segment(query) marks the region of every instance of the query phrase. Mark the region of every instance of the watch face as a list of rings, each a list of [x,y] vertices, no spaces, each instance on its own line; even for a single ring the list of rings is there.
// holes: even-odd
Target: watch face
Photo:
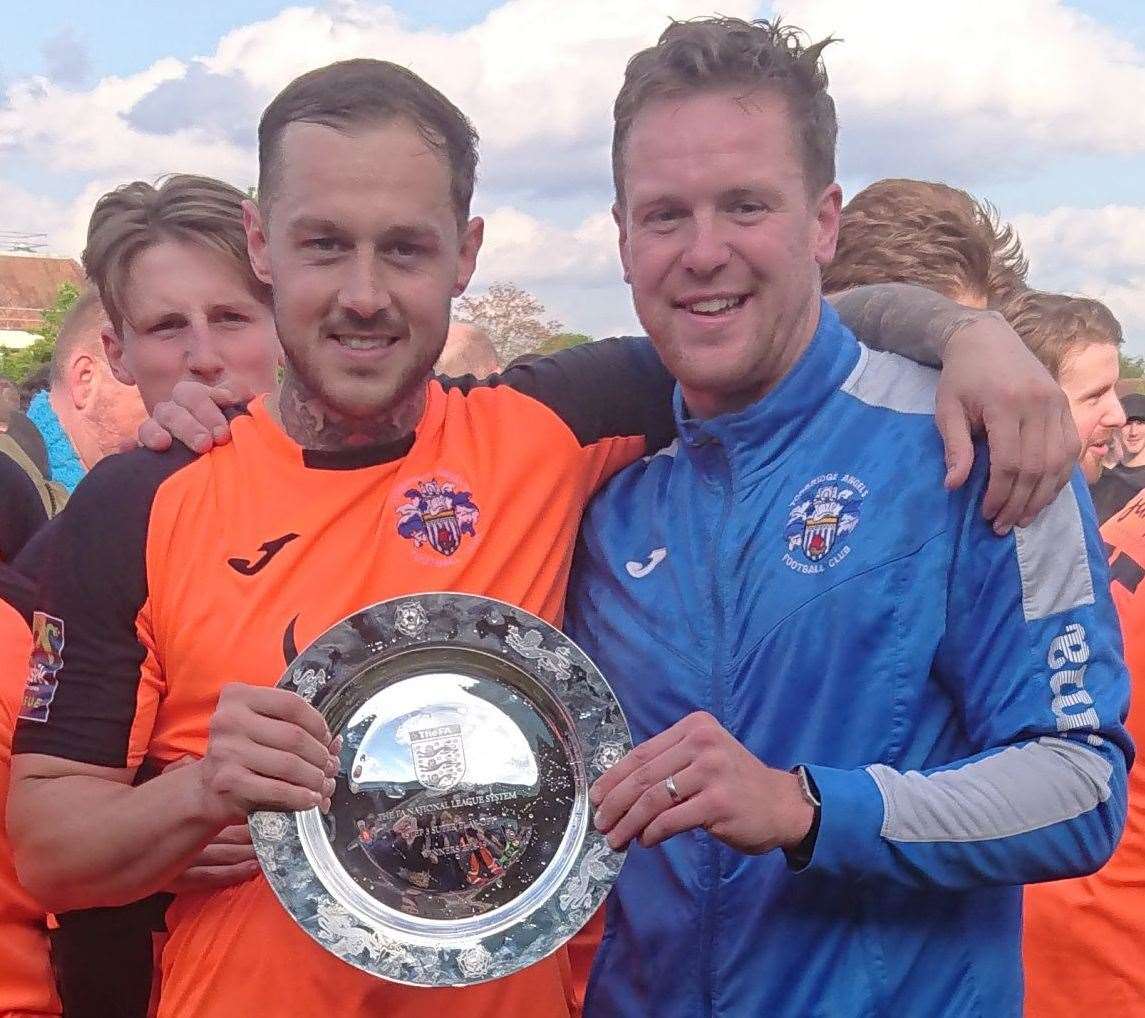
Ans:
[[[420,985],[461,985],[505,976],[557,950],[592,915],[614,880],[622,859],[591,826],[590,784],[632,746],[626,723],[607,683],[579,648],[547,623],[513,606],[466,594],[426,594],[376,604],[336,625],[300,654],[280,683],[310,701],[344,742],[330,812],[252,813],[250,828],[266,877],[291,915],[328,951],[383,978]]]

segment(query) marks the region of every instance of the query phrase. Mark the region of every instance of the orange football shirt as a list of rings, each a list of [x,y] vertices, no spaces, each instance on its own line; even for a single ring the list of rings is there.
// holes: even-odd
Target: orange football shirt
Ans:
[[[1098,1015],[1145,1016],[1145,775],[1140,758],[1128,775],[1128,815],[1121,841],[1110,861],[1096,873],[1086,877],[1028,886],[1025,890],[1023,949],[1026,979],[1026,1013],[1029,1018],[1074,1018],[1082,1010]],[[1109,552],[1111,591],[1121,625],[1132,691],[1127,727],[1137,746],[1145,746],[1145,581],[1145,496],[1144,492],[1106,522],[1100,530]]]
[[[24,692],[32,637],[24,617],[6,600],[0,598],[0,1015],[4,1018],[36,1018],[60,1015],[60,1005],[56,995],[51,965],[45,912],[18,883],[10,845],[2,821],[5,812],[9,780],[11,741]]]
[[[203,457],[135,451],[100,463],[76,490],[40,567],[37,609],[60,625],[59,666],[32,676],[15,748],[103,765],[132,768],[205,753],[209,721],[222,684],[235,681],[272,686],[294,654],[338,620],[370,603],[424,590],[450,590],[495,596],[559,624],[576,532],[588,497],[613,473],[671,436],[670,378],[644,343],[600,343],[527,365],[486,382],[431,380],[423,419],[409,438],[383,447],[334,453],[304,451],[286,435],[259,400],[232,423],[233,441]],[[458,1016],[563,1018],[573,1005],[565,951],[509,978],[465,989],[420,989],[382,982],[329,955],[294,923],[261,877],[220,892],[179,896],[168,911],[169,939],[163,958],[160,1018],[219,1018],[334,1014],[408,1018],[443,1011]]]

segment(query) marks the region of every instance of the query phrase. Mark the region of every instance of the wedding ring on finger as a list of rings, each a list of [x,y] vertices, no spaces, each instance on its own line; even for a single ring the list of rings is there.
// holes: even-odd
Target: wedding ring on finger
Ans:
[[[683,799],[676,785],[673,774],[664,779],[664,785],[673,803],[678,804]]]

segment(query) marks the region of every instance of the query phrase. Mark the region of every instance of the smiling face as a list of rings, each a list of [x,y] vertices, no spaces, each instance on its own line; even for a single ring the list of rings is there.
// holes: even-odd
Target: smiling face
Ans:
[[[1126,465],[1134,467],[1145,465],[1145,455],[1145,420],[1134,416],[1126,422],[1121,431],[1121,439],[1125,454],[1124,461]]]
[[[624,149],[624,204],[613,210],[620,230],[620,255],[638,315],[666,365],[680,382],[691,413],[704,417],[739,409],[762,396],[787,372],[811,339],[819,316],[819,269],[834,253],[841,199],[837,184],[809,194],[800,150],[784,98],[767,92],[744,96],[740,90],[714,92],[652,102],[637,114]]]
[[[1067,397],[1082,445],[1079,463],[1087,482],[1091,484],[1101,475],[1102,463],[1114,432],[1125,424],[1125,414],[1114,388],[1119,376],[1118,348],[1114,344],[1094,342],[1073,348],[1063,359],[1058,381]]]
[[[280,352],[270,307],[250,290],[234,260],[207,245],[185,240],[165,240],[148,246],[133,259],[125,286],[123,323],[118,333],[108,328],[104,331],[105,350],[114,375],[122,382],[136,385],[149,413],[158,402],[169,400],[176,382],[188,379],[212,386],[224,384],[237,392],[264,393],[274,389]]]
[[[385,124],[344,131],[306,122],[292,123],[283,131],[272,193],[264,198],[265,215],[252,206],[247,209],[248,244],[257,275],[273,286],[275,315],[288,366],[326,415],[341,420],[369,420],[392,412],[410,400],[420,399],[425,381],[446,340],[451,298],[462,293],[473,272],[483,226],[478,218],[460,228],[452,200],[449,164],[409,120],[397,119]]]

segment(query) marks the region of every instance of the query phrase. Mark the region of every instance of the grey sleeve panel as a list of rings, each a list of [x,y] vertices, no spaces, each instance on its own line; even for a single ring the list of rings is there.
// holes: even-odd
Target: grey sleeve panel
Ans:
[[[897,355],[870,350],[863,346],[857,363],[841,387],[842,391],[868,405],[887,409],[906,414],[933,415],[935,411],[938,372]]]
[[[898,842],[973,842],[1012,837],[1074,819],[1097,807],[1111,796],[1112,766],[1105,758],[1073,740],[1046,737],[1020,747],[1011,747],[959,768],[925,774],[915,771],[901,773],[879,763],[866,768],[878,787],[884,805],[883,838]]]
[[[1023,612],[1026,621],[1031,622],[1084,605],[1094,604],[1094,590],[1079,506],[1072,485],[1067,484],[1052,503],[1026,528],[1014,528],[1015,543],[1021,581]]]

